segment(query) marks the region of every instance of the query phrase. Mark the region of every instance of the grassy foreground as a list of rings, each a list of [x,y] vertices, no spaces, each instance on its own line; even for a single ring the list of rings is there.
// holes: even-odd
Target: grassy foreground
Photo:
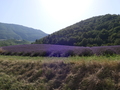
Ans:
[[[96,56],[86,57],[70,57],[66,58],[48,57],[33,57],[13,56],[2,56],[1,54],[0,59],[0,90],[120,90],[120,55],[105,57],[107,56],[102,56],[98,57]]]

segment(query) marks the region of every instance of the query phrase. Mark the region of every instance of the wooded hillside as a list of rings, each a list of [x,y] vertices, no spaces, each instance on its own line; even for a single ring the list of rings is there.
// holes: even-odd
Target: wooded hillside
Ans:
[[[72,45],[81,46],[94,46],[111,45],[120,45],[120,15],[112,15],[108,14],[106,15],[98,16],[87,19],[79,22],[75,24],[65,28],[59,31],[45,37],[41,39],[35,41],[36,44],[53,44],[66,45],[70,45],[74,46]]]

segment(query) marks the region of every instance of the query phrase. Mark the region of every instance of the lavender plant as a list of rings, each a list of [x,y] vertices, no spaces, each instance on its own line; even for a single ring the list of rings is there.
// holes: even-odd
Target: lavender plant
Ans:
[[[116,54],[120,54],[120,45],[114,46],[107,46],[91,47],[86,47],[72,46],[56,45],[40,44],[32,44],[30,45],[23,45],[7,46],[1,48],[6,52],[4,52],[0,53],[0,54],[9,55],[16,55],[31,56],[42,56],[57,57],[62,57],[77,56],[90,56],[95,54],[96,55],[104,55],[108,54],[111,55]]]

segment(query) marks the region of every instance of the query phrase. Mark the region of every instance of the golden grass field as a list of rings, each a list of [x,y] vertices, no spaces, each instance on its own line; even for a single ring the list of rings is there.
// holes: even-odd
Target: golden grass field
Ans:
[[[78,57],[79,56],[73,57],[59,57],[61,58],[55,57],[42,57],[14,56],[6,56],[0,55],[0,90],[120,90],[120,55],[110,56],[109,57],[103,56]]]

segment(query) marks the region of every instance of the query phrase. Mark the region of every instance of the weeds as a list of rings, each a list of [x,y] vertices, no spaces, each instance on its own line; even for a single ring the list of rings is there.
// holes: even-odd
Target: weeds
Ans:
[[[0,89],[3,90],[120,90],[120,60],[120,56],[114,56],[108,57],[104,56],[96,57],[98,56],[84,57],[77,57],[61,58],[45,57],[47,58],[39,57],[31,57],[13,56],[0,56]]]
[[[0,50],[0,54],[4,53],[5,51],[5,49],[4,51],[1,47]]]

